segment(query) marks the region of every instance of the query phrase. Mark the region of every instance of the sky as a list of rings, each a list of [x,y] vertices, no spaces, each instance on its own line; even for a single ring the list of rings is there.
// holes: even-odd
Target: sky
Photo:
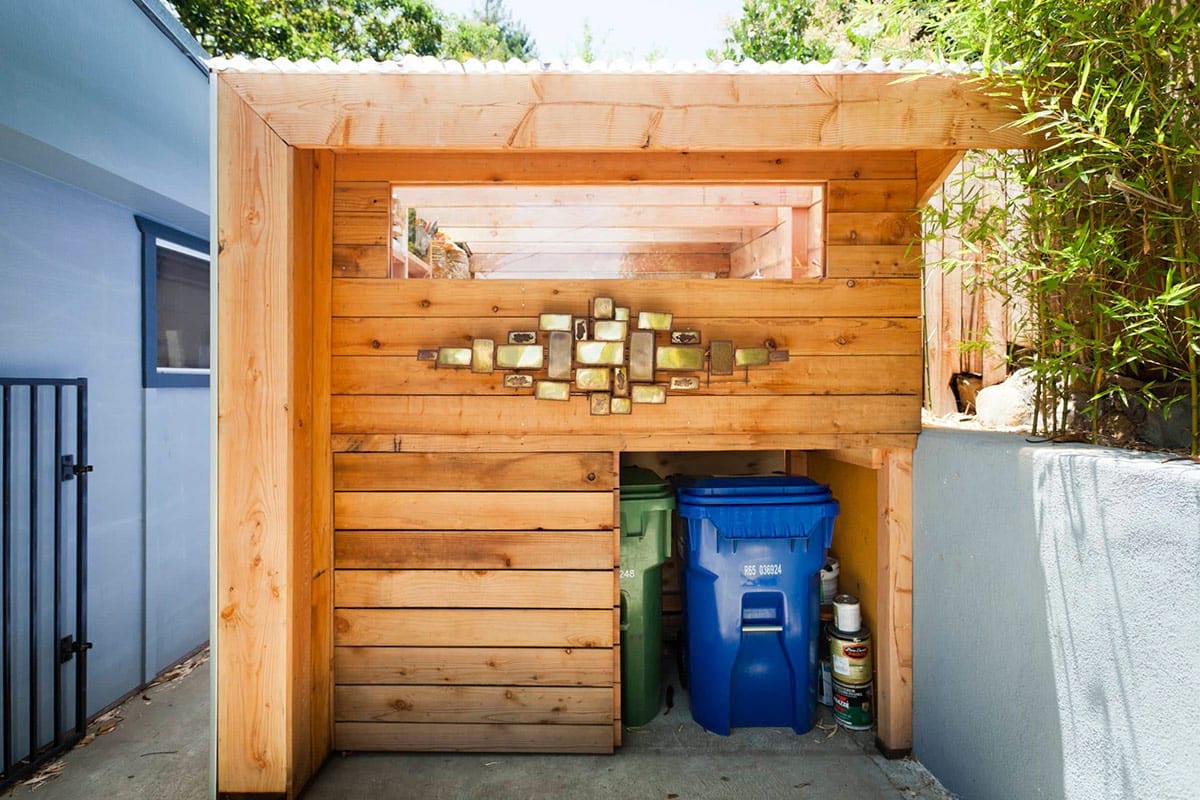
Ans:
[[[535,40],[542,61],[576,56],[581,42],[585,17],[590,25],[597,59],[609,60],[620,58],[635,60],[652,55],[665,59],[695,61],[704,59],[708,48],[718,49],[723,39],[727,20],[740,16],[741,0],[698,0],[665,2],[660,0],[506,0],[506,5],[514,18],[525,25]],[[477,0],[434,0],[436,6],[446,11],[466,15],[481,2]]]

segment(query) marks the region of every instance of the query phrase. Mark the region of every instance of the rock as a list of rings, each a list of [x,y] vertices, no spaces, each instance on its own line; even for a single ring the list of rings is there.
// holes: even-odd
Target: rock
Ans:
[[[957,401],[958,411],[962,413],[973,414],[976,408],[975,404],[978,393],[982,387],[982,376],[968,373],[959,373],[953,376],[954,381],[953,388]]]
[[[976,398],[977,422],[986,428],[1029,428],[1032,424],[1036,387],[1036,383],[1031,369],[1022,369],[1014,373],[1002,383],[981,389]]]
[[[1135,416],[1135,421],[1139,438],[1154,447],[1185,450],[1190,448],[1191,441],[1190,420],[1191,410],[1190,399],[1186,397],[1172,404],[1165,414],[1161,406],[1155,407],[1147,411],[1139,409],[1140,413]]]
[[[1127,447],[1137,441],[1137,428],[1134,422],[1124,413],[1120,411],[1110,411],[1105,413],[1100,417],[1097,428],[1099,437],[1104,443],[1119,447]]]

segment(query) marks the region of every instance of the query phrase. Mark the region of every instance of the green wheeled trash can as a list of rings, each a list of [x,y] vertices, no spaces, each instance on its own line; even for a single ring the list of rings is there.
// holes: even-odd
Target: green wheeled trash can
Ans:
[[[660,705],[662,642],[662,564],[670,555],[673,511],[677,503],[672,488],[651,470],[632,467],[620,471],[620,581],[621,681],[622,723],[634,727],[645,725],[657,715]]]

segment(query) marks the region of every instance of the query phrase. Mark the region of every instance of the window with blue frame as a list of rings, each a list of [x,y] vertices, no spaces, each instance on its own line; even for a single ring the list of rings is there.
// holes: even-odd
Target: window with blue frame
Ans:
[[[143,386],[149,387],[208,386],[210,369],[210,262],[208,242],[149,220],[135,217],[143,242]]]

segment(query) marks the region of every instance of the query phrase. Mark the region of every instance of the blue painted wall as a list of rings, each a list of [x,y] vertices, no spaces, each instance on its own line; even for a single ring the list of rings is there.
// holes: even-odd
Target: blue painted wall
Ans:
[[[90,461],[97,469],[90,479],[89,637],[95,646],[89,656],[89,713],[110,704],[209,639],[209,389],[143,389],[141,375],[141,240],[133,215],[146,216],[207,240],[209,233],[209,78],[130,0],[19,0],[0,3],[0,282],[0,375],[55,377],[84,376],[90,380]]]
[[[1200,631],[1200,468],[1188,462],[1165,463],[1164,456],[1073,445],[1031,445],[1018,435],[927,430],[920,436],[914,467],[914,754],[953,792],[965,800],[1195,798],[1200,777]]]

